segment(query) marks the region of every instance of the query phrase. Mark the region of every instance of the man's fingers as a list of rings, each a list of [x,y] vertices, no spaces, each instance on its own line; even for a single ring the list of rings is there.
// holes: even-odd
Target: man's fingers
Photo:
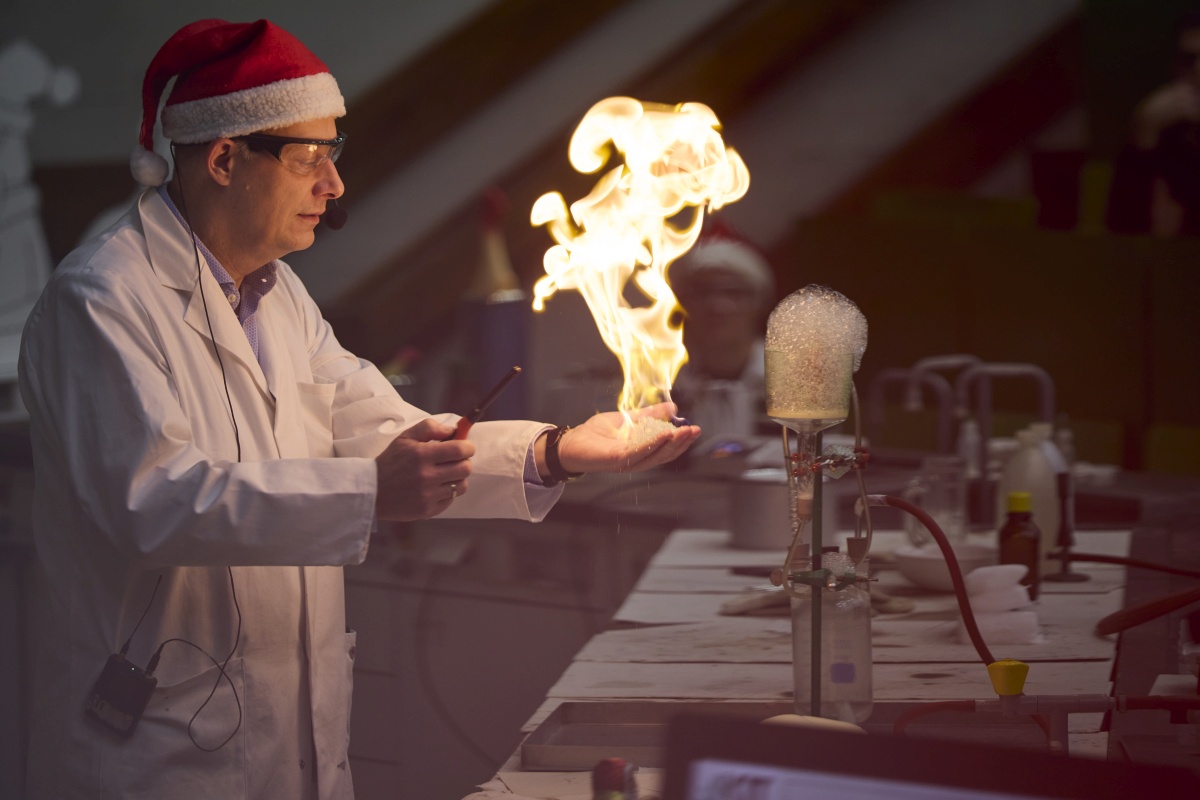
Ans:
[[[440,422],[432,418],[425,418],[399,434],[401,438],[423,442],[439,442],[446,439],[455,433],[456,426]]]
[[[629,454],[623,471],[631,471],[648,469],[673,460],[682,454],[695,440],[699,434],[699,429],[694,426],[685,426],[655,439]]]

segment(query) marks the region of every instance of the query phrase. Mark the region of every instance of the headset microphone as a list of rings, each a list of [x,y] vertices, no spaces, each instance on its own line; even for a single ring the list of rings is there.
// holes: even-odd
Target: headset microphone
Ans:
[[[333,230],[339,230],[345,225],[348,218],[348,214],[338,203],[337,199],[333,199],[331,207],[327,208],[324,219],[328,227]]]

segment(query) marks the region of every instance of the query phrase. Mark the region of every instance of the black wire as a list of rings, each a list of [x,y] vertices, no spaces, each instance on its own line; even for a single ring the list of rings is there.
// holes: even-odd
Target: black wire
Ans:
[[[186,205],[186,193],[183,186],[182,174],[176,163],[175,176],[179,181],[180,189],[180,202],[182,215],[187,224],[188,232],[192,241],[197,272],[197,279],[215,356],[218,361],[234,431],[237,451],[237,462],[241,463],[241,455],[240,434],[223,363],[213,329],[203,285],[197,238],[190,220]],[[173,142],[171,148],[174,162],[175,146]]]
[[[220,663],[195,643],[179,638],[168,639],[160,645],[150,663],[156,665],[163,648],[168,642],[179,641],[197,649],[219,667],[219,674],[209,695],[189,720],[188,729],[189,738],[198,749],[207,752],[214,752],[225,746],[239,730],[243,719],[242,706],[235,686],[226,672],[226,666],[239,646],[242,623],[242,616],[236,594],[236,588],[231,566],[226,566],[237,617],[237,626],[234,643],[224,661]],[[214,695],[223,676],[229,684],[238,708],[238,721],[233,731],[220,745],[211,749],[201,746],[194,737],[192,730],[195,719],[208,704]],[[183,186],[182,174],[175,159],[175,143],[171,143],[172,160],[175,164],[174,175],[179,181],[181,211],[193,244],[198,284],[213,347],[219,366],[235,435],[237,463],[241,463],[240,432],[237,423],[225,370],[209,314],[202,276],[197,239],[186,205],[186,193]],[[153,665],[146,672],[153,672]]]
[[[228,663],[236,651],[239,644],[242,624],[242,617],[231,567],[227,567],[232,597],[237,615],[237,626],[234,643],[223,662],[219,662],[203,648],[187,639],[176,637],[169,638],[161,643],[149,661],[146,671],[147,676],[152,675],[156,669],[163,650],[168,643],[177,642],[185,644],[197,650],[210,660],[218,668],[219,673],[209,694],[193,714],[188,723],[188,735],[195,747],[205,752],[215,752],[229,743],[239,730],[243,720],[243,710],[236,687],[226,670]],[[222,678],[229,683],[238,711],[238,721],[228,737],[215,747],[207,748],[201,745],[196,739],[193,732],[194,721],[213,698]]]
[[[163,648],[173,642],[178,642],[199,650],[220,671],[209,695],[187,722],[187,738],[192,740],[192,744],[206,753],[214,753],[227,745],[241,729],[241,699],[238,695],[238,687],[234,686],[233,680],[226,671],[229,661],[238,647],[238,641],[241,637],[241,608],[238,608],[238,636],[234,637],[234,643],[223,663],[219,662],[213,657],[201,646],[186,639],[176,638],[168,639],[160,645],[150,661],[156,664]],[[238,722],[221,743],[215,747],[206,747],[196,740],[196,735],[192,731],[192,727],[200,713],[210,701],[217,692],[217,686],[221,685],[221,678],[226,679],[233,694],[234,703],[238,704]],[[238,593],[234,590],[233,579],[233,570],[229,567],[225,567],[229,572],[229,589],[233,591],[233,600],[234,608],[238,607]],[[145,671],[149,674],[152,668]]]
[[[120,650],[120,655],[124,657],[127,653],[133,637],[136,633],[143,621],[146,615],[152,606],[162,579],[162,574],[160,573],[157,580],[151,597],[138,621],[130,635]]]

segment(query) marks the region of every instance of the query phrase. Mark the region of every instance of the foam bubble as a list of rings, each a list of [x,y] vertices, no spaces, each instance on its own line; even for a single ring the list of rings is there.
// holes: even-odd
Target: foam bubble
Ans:
[[[778,304],[769,317],[765,344],[767,412],[770,417],[790,425],[796,420],[811,421],[805,427],[817,430],[829,427],[847,418],[852,375],[859,367],[866,348],[867,322],[857,306],[842,294],[824,286],[810,285],[789,295]]]
[[[827,287],[812,284],[790,294],[777,305],[767,321],[766,349],[788,352],[793,354],[814,349],[831,353],[854,354],[853,369],[857,372],[867,345],[867,321],[856,305],[842,294]]]

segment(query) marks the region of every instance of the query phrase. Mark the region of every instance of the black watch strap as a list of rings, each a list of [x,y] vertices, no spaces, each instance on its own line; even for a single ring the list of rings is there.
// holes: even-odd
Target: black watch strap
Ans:
[[[560,426],[548,432],[545,451],[546,464],[549,472],[549,478],[544,481],[544,485],[550,487],[582,477],[583,473],[572,473],[565,470],[560,459],[558,450],[559,444],[562,438],[570,428],[570,426]]]

